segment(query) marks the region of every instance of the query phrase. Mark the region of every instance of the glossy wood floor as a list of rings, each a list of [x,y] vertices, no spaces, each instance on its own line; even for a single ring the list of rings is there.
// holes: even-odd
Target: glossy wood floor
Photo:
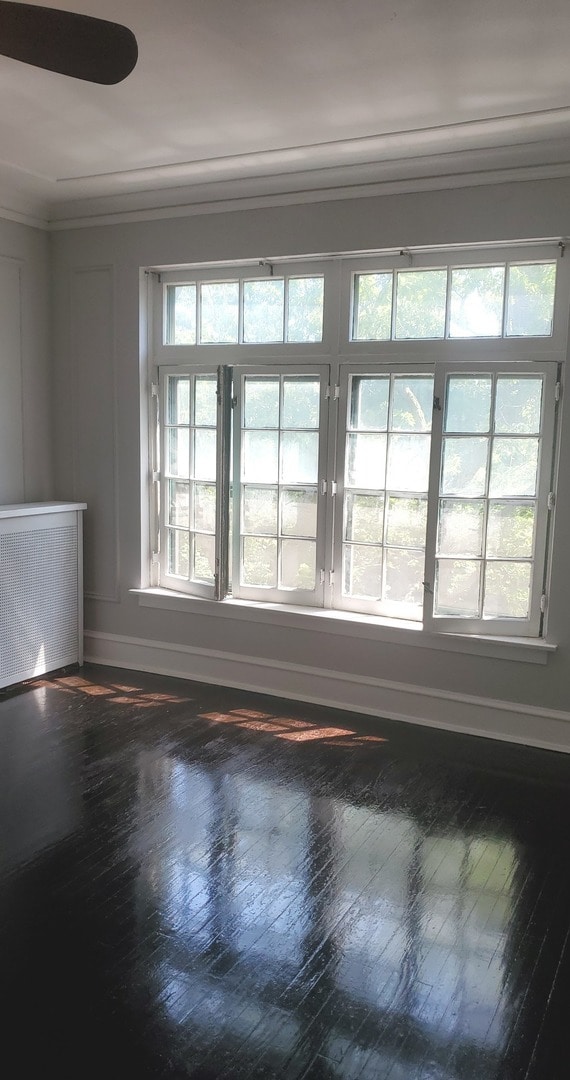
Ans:
[[[0,694],[0,808],[2,871],[0,933],[2,983],[1,1072],[9,1080],[49,1076],[61,1078],[134,1078],[377,1080],[552,1080],[568,1077],[570,862],[568,855],[570,757],[385,722],[219,688],[92,666]]]

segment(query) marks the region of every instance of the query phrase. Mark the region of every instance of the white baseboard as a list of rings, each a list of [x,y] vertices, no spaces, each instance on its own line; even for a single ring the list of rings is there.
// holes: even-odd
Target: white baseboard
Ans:
[[[361,713],[369,715],[563,752],[570,753],[570,713],[360,676],[229,653],[224,653],[182,645],[88,631],[85,635],[85,659],[90,662],[237,688]]]

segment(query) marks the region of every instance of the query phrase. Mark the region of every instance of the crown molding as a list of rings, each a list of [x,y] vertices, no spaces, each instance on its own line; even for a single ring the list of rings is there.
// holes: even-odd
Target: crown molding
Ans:
[[[155,196],[156,205],[140,207],[134,194],[124,201],[122,207],[89,207],[90,213],[50,220],[45,227],[51,232],[82,228],[231,212],[310,203],[364,198],[478,186],[563,178],[570,177],[570,161],[562,164],[491,170],[366,183],[354,183],[341,186],[308,188],[274,194],[251,195],[235,193],[231,198],[208,199],[203,201],[192,201],[193,192],[184,191],[180,193],[180,202],[164,202],[164,191],[149,193]],[[236,181],[234,190],[240,187]]]
[[[570,176],[570,107],[516,116],[509,116],[431,128],[382,134],[312,146],[295,147],[90,176],[40,177],[0,162],[0,216],[49,231],[290,204]]]

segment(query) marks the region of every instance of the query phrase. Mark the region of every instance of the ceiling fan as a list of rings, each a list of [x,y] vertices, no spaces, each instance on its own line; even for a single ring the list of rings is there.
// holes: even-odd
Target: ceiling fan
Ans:
[[[138,58],[138,47],[133,33],[126,27],[113,22],[93,17],[43,6],[12,2],[0,2],[0,54],[25,63],[86,81],[108,85],[119,83],[133,70]]]

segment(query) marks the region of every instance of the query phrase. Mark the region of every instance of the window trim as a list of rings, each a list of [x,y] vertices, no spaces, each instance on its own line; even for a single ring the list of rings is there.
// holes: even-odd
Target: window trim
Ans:
[[[320,570],[324,571],[326,543],[325,519],[326,509],[325,493],[322,486],[328,445],[328,403],[327,388],[330,384],[330,365],[310,363],[304,364],[284,363],[277,365],[239,365],[234,368],[233,398],[234,404],[233,461],[234,472],[233,513],[232,590],[233,598],[264,602],[279,602],[284,606],[299,604],[308,607],[323,607],[325,596],[325,573],[320,580]],[[242,410],[244,380],[248,375],[273,376],[297,375],[318,376],[320,380],[320,421],[318,429],[317,508],[316,552],[316,578],[314,590],[286,590],[279,587],[248,586],[241,582],[235,571],[241,568],[241,497],[243,484],[241,465],[241,441],[242,429],[240,421]],[[278,488],[282,484],[278,478]]]
[[[273,263],[269,260],[257,260],[252,263],[237,263],[230,266],[213,265],[208,268],[201,267],[172,271],[157,271],[157,281],[153,301],[153,321],[152,350],[156,366],[183,363],[227,364],[242,356],[246,360],[258,356],[262,358],[281,357],[285,349],[288,356],[329,356],[334,349],[335,326],[331,313],[331,283],[337,272],[336,264],[315,260],[288,262],[280,261]],[[307,277],[323,277],[323,310],[322,339],[316,342],[271,342],[247,343],[242,341],[223,343],[203,343],[199,341],[199,286],[203,283],[221,283],[237,281],[239,285],[239,329],[243,324],[243,283],[247,281],[264,281],[272,278]],[[167,286],[196,284],[198,288],[197,311],[196,344],[168,344],[165,339],[168,322]],[[288,316],[284,308],[284,320]]]
[[[167,504],[168,500],[168,484],[170,477],[166,475],[166,447],[167,433],[171,425],[166,424],[168,402],[166,388],[170,376],[188,377],[191,383],[195,376],[203,375],[216,376],[219,388],[219,368],[211,365],[193,365],[191,369],[172,366],[163,366],[159,367],[158,436],[159,487],[158,506],[158,560],[161,584],[168,581],[173,590],[193,596],[214,599],[216,594],[216,580],[211,584],[176,577],[167,573],[167,565],[168,553],[166,539],[168,528]],[[219,520],[218,493],[222,485],[221,458],[219,451],[219,438],[216,438],[216,480],[207,482],[216,484],[216,509],[215,548],[219,550],[218,538],[220,534]],[[188,430],[193,431],[191,422],[193,396],[190,397],[190,414]],[[218,397],[218,415],[220,407],[220,401]],[[189,524],[188,533],[193,532]],[[220,426],[218,421],[217,432]]]
[[[343,595],[342,586],[343,576],[344,521],[345,513],[344,490],[346,434],[349,430],[348,422],[350,405],[349,390],[352,375],[383,375],[388,376],[414,375],[434,376],[434,363],[414,363],[391,365],[385,360],[375,364],[359,362],[344,361],[339,365],[339,390],[336,457],[337,463],[337,489],[335,523],[333,543],[336,591],[335,610],[347,611],[371,615],[383,619],[389,619],[395,623],[408,622],[421,626],[421,619],[417,621],[396,615],[391,616],[378,610],[378,601],[361,598],[355,599]],[[426,490],[426,502],[430,496]],[[433,432],[430,428],[430,439]],[[385,549],[383,543],[382,548],[384,554]]]
[[[568,317],[567,307],[570,290],[570,271],[561,255],[561,248],[549,243],[524,246],[438,249],[428,251],[402,250],[397,255],[376,255],[344,258],[341,262],[341,285],[340,352],[352,355],[371,353],[376,354],[388,350],[394,354],[409,347],[415,350],[428,346],[455,346],[460,345],[491,346],[506,357],[511,354],[515,360],[520,356],[520,349],[526,342],[533,345],[532,353],[558,354],[565,349]],[[504,264],[507,271],[510,264],[519,264],[550,262],[556,265],[556,280],[551,335],[520,336],[449,337],[449,289],[452,269],[483,267]],[[356,275],[376,272],[422,270],[448,269],[448,277],[445,327],[443,337],[419,339],[354,339],[351,334],[354,323],[354,279]],[[506,271],[502,315],[506,317],[508,286],[508,274]],[[396,291],[394,278],[392,315],[395,319]]]
[[[516,636],[540,638],[544,613],[541,609],[541,597],[545,590],[548,524],[551,511],[548,505],[554,448],[556,413],[555,387],[558,379],[558,364],[552,360],[539,363],[524,362],[504,364],[489,359],[465,368],[448,361],[435,367],[434,397],[439,398],[442,407],[433,415],[426,543],[426,587],[424,599],[423,626],[430,633],[483,633],[486,625],[492,628],[493,636],[508,636],[516,626]],[[501,375],[520,373],[526,375],[541,374],[544,378],[539,435],[539,458],[537,468],[537,507],[532,559],[532,577],[529,618],[525,620],[502,618],[493,619],[443,616],[435,616],[432,602],[435,583],[436,551],[442,456],[446,382],[449,376],[455,374],[494,373]]]
[[[514,371],[517,364],[554,367],[554,361],[564,370],[570,287],[570,270],[559,242],[536,243],[376,253],[307,259],[275,259],[275,276],[324,276],[323,339],[317,343],[266,343],[162,345],[162,330],[166,307],[166,284],[231,280],[264,280],[271,273],[271,260],[253,260],[230,264],[180,268],[151,268],[146,272],[151,296],[148,315],[150,356],[148,369],[149,389],[147,412],[150,432],[148,445],[149,483],[145,488],[143,512],[150,525],[152,565],[143,567],[143,581],[150,580],[154,606],[163,606],[164,592],[154,582],[160,522],[156,520],[156,492],[159,488],[162,516],[166,485],[160,482],[160,464],[155,447],[164,440],[156,431],[154,403],[150,404],[150,379],[155,383],[165,373],[211,374],[221,365],[232,366],[236,374],[264,366],[281,372],[291,367],[308,374],[313,368],[330,365],[332,383],[340,383],[340,367],[351,373],[382,369],[394,372],[444,370],[454,363],[473,372],[479,363],[492,362],[493,367]],[[552,337],[407,339],[380,341],[351,341],[352,274],[388,270],[448,267],[448,286],[452,267],[489,265],[552,262],[557,266]],[[472,632],[461,619],[457,630],[442,628],[440,618],[409,625],[399,618],[366,614],[359,605],[355,612],[339,606],[341,548],[338,542],[339,525],[338,498],[325,497],[325,584],[322,606],[297,605],[292,597],[290,602],[237,598],[214,601],[213,594],[223,596],[223,586],[205,586],[206,592],[198,596],[193,582],[188,593],[178,592],[179,578],[167,590],[171,598],[201,610],[219,608],[219,615],[231,605],[259,620],[261,611],[270,612],[275,626],[295,613],[297,618],[318,619],[323,629],[328,615],[331,626],[361,623],[369,637],[372,622],[384,641],[400,634],[418,644],[418,636],[428,641],[463,641],[466,647],[457,650],[478,653],[482,647],[491,651],[483,655],[503,655],[500,648],[513,649],[537,649],[542,657],[555,648],[545,637],[512,635],[513,623],[501,629],[496,620],[488,620],[489,633]],[[328,402],[328,454],[325,464],[326,480],[335,474],[337,448],[344,435],[344,421],[339,422],[341,402]],[[548,591],[551,567],[552,524],[544,537],[544,592]],[[556,444],[547,486],[553,491],[559,452]],[[552,443],[557,444],[556,422],[552,414]],[[532,633],[546,633],[546,619],[542,617],[538,631]],[[341,476],[336,472],[337,489],[342,496]],[[216,545],[216,561],[222,558]]]

